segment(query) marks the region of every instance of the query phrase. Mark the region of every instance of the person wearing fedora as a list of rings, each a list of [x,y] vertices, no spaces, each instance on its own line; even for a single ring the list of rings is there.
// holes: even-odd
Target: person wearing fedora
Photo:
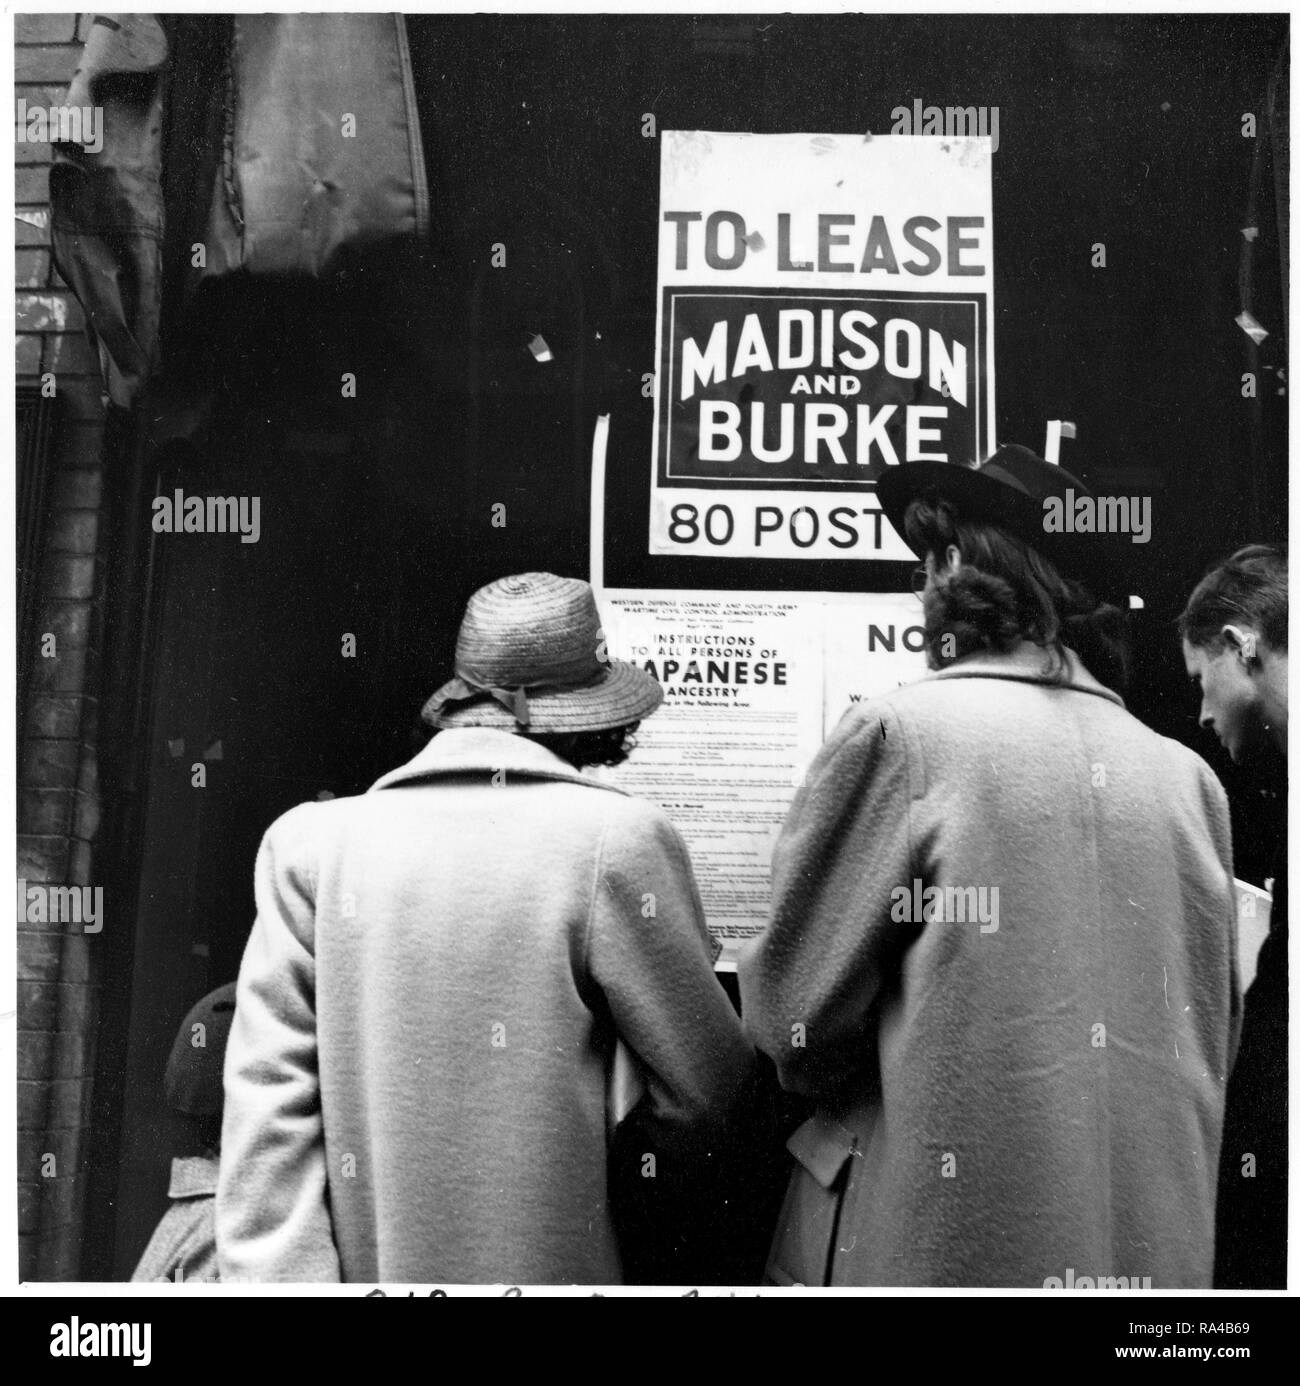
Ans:
[[[1255,976],[1246,994],[1240,1051],[1228,1085],[1224,1138],[1219,1171],[1215,1282],[1216,1289],[1286,1289],[1288,1186],[1288,985],[1287,862],[1283,845],[1274,878],[1268,933],[1259,951]],[[1194,589],[1178,621],[1186,669],[1201,695],[1200,725],[1214,732],[1235,763],[1263,770],[1266,758],[1285,764],[1288,739],[1288,563],[1285,549],[1256,543],[1211,568]]]
[[[1045,501],[1090,493],[1079,480],[1021,447],[1002,447],[979,469],[911,462],[887,470],[878,487],[883,511],[920,557],[928,677],[850,708],[819,754],[793,804],[774,853],[772,918],[739,962],[743,1018],[786,1087],[811,1099],[816,1111],[788,1142],[795,1163],[767,1268],[776,1283],[1051,1288],[1078,1283],[1208,1288],[1213,1268],[1215,1191],[1224,1101],[1240,1020],[1228,807],[1222,787],[1198,755],[1137,722],[1114,689],[1125,669],[1120,612],[1098,599],[1117,563],[1108,536],[1044,528]]]
[[[500,579],[471,597],[458,635],[455,676],[429,699],[422,716],[436,733],[421,752],[359,796],[297,806],[267,831],[256,866],[257,915],[239,973],[239,1006],[230,1044],[217,1225],[222,1277],[264,1281],[390,1281],[426,1283],[620,1284],[626,1258],[610,1205],[609,1132],[621,1116],[637,1123],[641,1179],[681,1180],[746,1083],[754,1057],[714,970],[700,899],[683,841],[660,810],[582,772],[580,766],[621,759],[629,731],[661,704],[662,688],[642,669],[607,657],[591,587],[576,580],[534,573]]]

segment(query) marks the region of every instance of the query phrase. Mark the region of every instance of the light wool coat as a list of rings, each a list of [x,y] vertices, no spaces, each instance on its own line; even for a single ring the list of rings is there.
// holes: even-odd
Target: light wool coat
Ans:
[[[1192,751],[1147,729],[1073,659],[1068,687],[1042,681],[1043,651],[1025,645],[1014,656],[974,658],[850,710],[820,753],[792,807],[774,856],[771,924],[740,961],[744,1021],[788,1088],[814,1098],[818,1112],[789,1142],[797,1161],[768,1271],[776,1281],[849,1285],[1043,1287],[1051,1277],[1149,1277],[1155,1290],[1211,1284],[1214,1206],[1224,1095],[1240,1018],[1228,805],[1216,777]],[[909,918],[918,886],[997,889],[997,924]]]
[[[621,1265],[607,1195],[607,1106],[618,1039],[637,1060],[655,1129],[672,1135],[724,1117],[754,1055],[712,970],[699,894],[681,838],[657,808],[577,772],[539,745],[499,730],[444,730],[409,764],[381,778],[365,796],[297,806],[267,832],[256,866],[257,917],[243,960],[228,1051],[217,1235],[223,1279],[472,1283],[618,1283]]]

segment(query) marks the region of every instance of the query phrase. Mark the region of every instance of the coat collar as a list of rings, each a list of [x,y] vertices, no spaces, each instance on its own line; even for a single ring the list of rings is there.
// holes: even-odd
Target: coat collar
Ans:
[[[446,776],[482,774],[490,775],[499,771],[535,779],[571,782],[623,794],[627,792],[612,784],[580,772],[548,749],[526,737],[498,729],[477,727],[473,728],[448,728],[438,733],[411,761],[381,776],[370,788],[371,792],[415,781]]]
[[[1123,708],[1125,704],[1119,695],[1098,681],[1087,669],[1072,650],[1066,647],[1067,675],[1064,684],[1054,685],[1043,671],[1046,654],[1043,648],[1028,641],[1023,641],[1011,651],[1004,654],[986,652],[969,656],[927,677],[934,680],[966,678],[991,678],[1036,683],[1067,688],[1101,697]]]
[[[192,1156],[172,1159],[168,1197],[172,1200],[205,1196],[214,1196],[217,1191],[219,1160],[208,1156]]]

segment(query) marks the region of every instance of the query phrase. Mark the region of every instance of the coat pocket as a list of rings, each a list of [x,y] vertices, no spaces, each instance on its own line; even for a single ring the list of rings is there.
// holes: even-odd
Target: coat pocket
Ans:
[[[845,1167],[859,1146],[856,1134],[825,1114],[817,1114],[799,1127],[788,1140],[787,1147],[795,1162],[766,1268],[766,1281],[779,1285],[823,1285],[828,1283],[828,1266],[847,1180]]]

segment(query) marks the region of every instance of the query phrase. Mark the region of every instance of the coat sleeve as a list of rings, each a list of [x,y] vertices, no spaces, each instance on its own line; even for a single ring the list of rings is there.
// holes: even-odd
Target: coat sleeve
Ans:
[[[891,919],[891,892],[897,887],[911,888],[913,861],[910,827],[911,789],[906,735],[895,711],[886,702],[851,707],[820,751],[792,805],[773,854],[773,904],[767,929],[742,952],[738,973],[746,1028],[760,1049],[772,1058],[784,1088],[815,1098],[825,1096],[868,1062],[873,1049],[866,1018],[883,982],[916,934],[914,925]]]
[[[332,1233],[317,1062],[315,1000],[313,829],[315,805],[306,803],[282,816],[265,834],[254,869],[257,915],[242,961],[224,1070],[225,1100],[217,1204],[217,1244],[222,1281],[337,1282],[341,1269]]]
[[[646,1088],[642,1116],[669,1137],[724,1122],[750,1072],[755,1057],[728,997],[713,972],[703,908],[685,844],[665,816],[656,809],[638,802],[633,810],[614,815],[604,829],[593,888],[587,938],[588,968],[606,998],[618,1036],[638,1061]]]

